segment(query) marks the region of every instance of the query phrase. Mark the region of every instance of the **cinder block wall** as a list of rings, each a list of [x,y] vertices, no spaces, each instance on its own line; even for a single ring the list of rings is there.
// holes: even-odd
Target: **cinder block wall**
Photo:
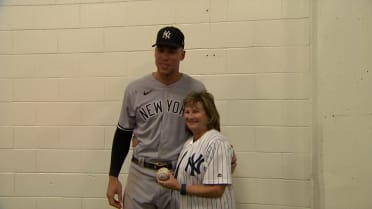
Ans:
[[[372,167],[369,162],[372,157],[371,149],[372,145],[372,49],[372,1],[366,0],[357,0],[353,1],[343,0],[318,0],[315,13],[316,19],[316,43],[314,49],[314,75],[317,79],[313,85],[315,94],[314,104],[316,104],[313,109],[315,117],[314,124],[314,164],[315,175],[315,202],[314,209],[372,209],[372,203]]]
[[[311,43],[311,0],[152,0],[1,0],[0,5],[0,209],[44,209],[48,208],[95,209],[110,208],[105,197],[110,152],[114,128],[117,122],[124,88],[132,80],[155,70],[151,45],[154,41],[157,30],[164,25],[175,25],[181,28],[186,36],[187,59],[182,63],[181,70],[203,81],[216,98],[222,119],[223,132],[234,146],[238,156],[238,167],[234,174],[234,184],[238,209],[305,209],[312,208],[311,128],[312,124],[310,53]],[[120,174],[124,184],[128,161]]]

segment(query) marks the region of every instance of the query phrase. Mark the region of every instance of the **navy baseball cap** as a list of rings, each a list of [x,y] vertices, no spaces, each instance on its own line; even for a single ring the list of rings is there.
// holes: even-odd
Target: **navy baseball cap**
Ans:
[[[171,26],[168,26],[163,28],[158,31],[157,36],[156,43],[152,45],[152,47],[159,46],[165,46],[177,48],[184,48],[184,35],[181,31],[181,30],[175,27]]]

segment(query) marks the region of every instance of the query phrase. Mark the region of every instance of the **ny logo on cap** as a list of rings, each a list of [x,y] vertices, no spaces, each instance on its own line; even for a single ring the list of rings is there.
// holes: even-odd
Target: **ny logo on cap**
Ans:
[[[167,30],[166,29],[163,33],[162,38],[165,39],[170,39],[171,37],[171,32]]]

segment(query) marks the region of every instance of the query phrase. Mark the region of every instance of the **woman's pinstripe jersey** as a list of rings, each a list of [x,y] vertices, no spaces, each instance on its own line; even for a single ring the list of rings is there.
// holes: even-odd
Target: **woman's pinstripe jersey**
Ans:
[[[180,209],[234,209],[235,207],[234,197],[232,187],[232,181],[231,162],[233,155],[233,150],[231,146],[217,130],[212,129],[208,131],[198,140],[194,142],[191,137],[185,144],[180,154],[175,173],[177,179],[180,183],[189,185],[194,184],[226,184],[225,190],[221,198],[207,198],[188,195],[180,195],[178,191],[173,191],[173,193],[179,201]]]

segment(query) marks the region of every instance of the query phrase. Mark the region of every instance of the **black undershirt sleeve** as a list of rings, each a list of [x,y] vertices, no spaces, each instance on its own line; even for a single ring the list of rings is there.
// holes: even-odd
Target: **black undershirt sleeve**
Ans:
[[[117,128],[114,135],[112,147],[111,158],[110,168],[109,175],[112,176],[118,177],[124,161],[129,151],[131,138],[132,138],[133,131],[131,130],[123,130],[119,128]]]

